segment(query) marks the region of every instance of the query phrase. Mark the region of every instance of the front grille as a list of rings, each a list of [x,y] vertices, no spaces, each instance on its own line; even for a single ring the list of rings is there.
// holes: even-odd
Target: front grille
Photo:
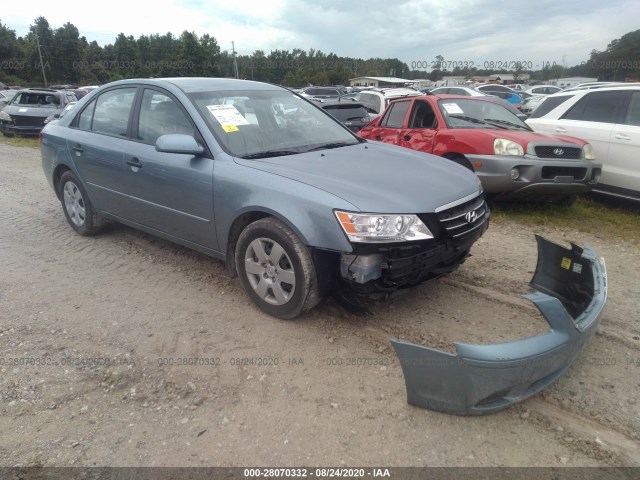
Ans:
[[[478,229],[484,225],[487,219],[488,208],[481,194],[479,196],[469,201],[464,203],[437,213],[437,216],[441,224],[449,235],[453,238],[458,238],[466,235]]]
[[[44,117],[22,116],[11,115],[15,126],[26,127],[43,127],[45,118]]]
[[[581,153],[582,149],[577,147],[553,146],[536,146],[535,149],[536,156],[542,158],[574,159],[578,159],[581,157]]]
[[[569,167],[547,166],[543,166],[541,174],[542,178],[546,180],[553,180],[559,177],[570,177],[576,180],[582,180],[586,177],[587,170],[586,168],[578,167]]]

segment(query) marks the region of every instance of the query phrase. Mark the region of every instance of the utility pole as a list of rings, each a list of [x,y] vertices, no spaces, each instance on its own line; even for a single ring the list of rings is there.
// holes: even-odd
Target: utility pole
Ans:
[[[42,58],[41,49],[37,32],[35,32],[35,36],[36,38],[39,56],[41,68],[42,68],[42,72],[44,80],[45,88],[47,88],[47,80],[46,78],[44,66]]]
[[[232,51],[234,66],[234,70],[235,78],[237,79],[239,78],[239,74],[238,69],[236,56],[235,47],[234,41],[232,41]]]

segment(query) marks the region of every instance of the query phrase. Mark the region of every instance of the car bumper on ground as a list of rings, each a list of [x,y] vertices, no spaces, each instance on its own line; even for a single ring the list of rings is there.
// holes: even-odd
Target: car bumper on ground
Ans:
[[[485,192],[490,194],[501,193],[511,197],[526,196],[533,194],[559,194],[563,195],[581,193],[589,191],[596,185],[601,175],[602,165],[589,160],[564,160],[540,158],[527,155],[523,157],[502,155],[479,155],[467,154],[467,158],[474,167],[476,173],[480,179]]]
[[[538,263],[531,284],[536,292],[525,296],[536,306],[551,328],[548,332],[537,336],[500,344],[476,345],[454,343],[456,354],[449,353],[398,340],[391,340],[402,367],[406,386],[408,404],[458,415],[481,415],[495,412],[534,395],[558,379],[569,367],[595,334],[607,298],[607,281],[604,261],[589,247],[582,248],[572,244],[570,250],[536,235],[538,247]]]

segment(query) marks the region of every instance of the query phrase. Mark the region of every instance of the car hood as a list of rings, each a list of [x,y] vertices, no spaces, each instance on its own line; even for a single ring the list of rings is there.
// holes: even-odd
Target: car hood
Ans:
[[[279,175],[323,190],[347,201],[364,212],[389,213],[429,213],[441,206],[480,192],[480,183],[476,175],[465,168],[443,158],[403,148],[379,143],[366,142],[358,145],[258,160],[234,159],[238,164]]]
[[[29,117],[47,117],[52,114],[62,111],[62,109],[58,107],[53,108],[45,107],[19,106],[15,105],[7,105],[4,109],[5,113],[12,115],[22,116]]]
[[[530,143],[532,144],[565,146],[574,145],[581,148],[586,142],[583,140],[570,136],[539,132],[519,130],[495,129],[447,129],[442,131],[440,138],[440,142],[446,142],[449,136],[459,139],[466,139],[473,145],[473,149],[478,153],[485,154],[493,154],[493,144],[495,139],[505,139],[513,141],[521,145],[526,152]]]
[[[503,138],[515,141],[524,145],[525,147],[527,143],[556,144],[562,144],[573,143],[583,147],[586,142],[577,138],[564,135],[559,135],[539,132],[504,130],[491,130],[491,134],[493,134],[494,138]]]

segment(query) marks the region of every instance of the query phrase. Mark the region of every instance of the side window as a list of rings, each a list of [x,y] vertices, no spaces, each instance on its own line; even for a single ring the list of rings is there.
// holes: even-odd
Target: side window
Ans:
[[[158,91],[150,89],[145,89],[142,99],[138,125],[138,139],[149,144],[154,144],[159,136],[166,134],[176,133],[194,136],[194,130],[186,116],[173,99],[166,95]]]
[[[435,114],[430,104],[423,101],[415,101],[410,120],[409,128],[435,128],[437,123]]]
[[[80,114],[78,120],[78,128],[84,130],[91,130],[93,117],[96,101],[97,100],[92,100],[89,104]]]
[[[135,96],[136,91],[136,87],[131,88],[121,88],[108,91],[100,95],[96,100],[91,131],[95,132],[125,137],[127,133],[129,117]]]
[[[404,121],[411,102],[409,101],[396,101],[391,104],[387,113],[381,122],[380,126],[390,128],[402,128],[404,125]]]
[[[530,116],[530,118],[538,118],[544,116],[552,110],[572,97],[572,95],[562,95],[564,96],[550,97],[545,97],[543,101],[539,105],[533,112]]]
[[[640,126],[640,91],[636,91],[632,93],[632,94],[625,122],[624,123],[628,125]]]
[[[572,107],[562,118],[564,119],[579,120],[606,123],[619,123],[622,114],[626,113],[626,108],[629,102],[629,98],[630,92],[620,91],[612,91],[608,92],[591,92],[587,94]]]

